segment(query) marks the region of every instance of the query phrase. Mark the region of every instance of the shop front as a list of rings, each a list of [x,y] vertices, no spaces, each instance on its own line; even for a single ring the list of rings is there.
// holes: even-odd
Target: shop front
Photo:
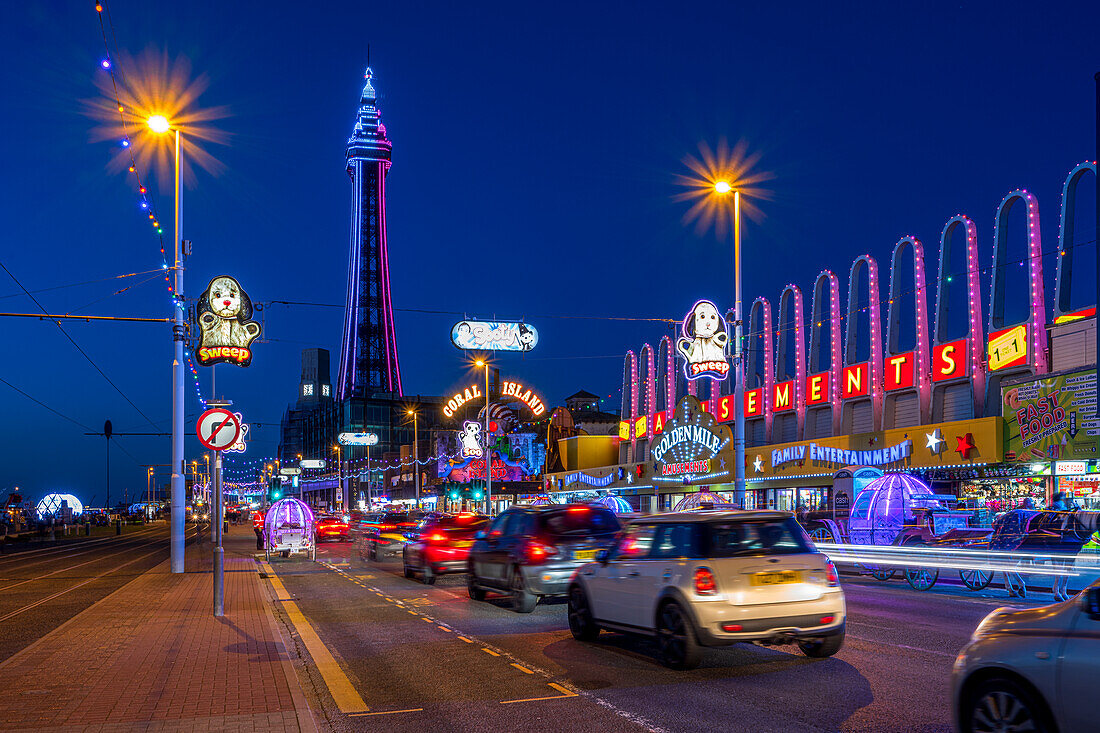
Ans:
[[[746,508],[760,508],[796,511],[800,507],[811,509],[827,508],[831,502],[832,479],[835,473],[846,466],[871,466],[886,472],[910,472],[932,480],[935,492],[957,496],[967,476],[976,475],[999,465],[1003,459],[1002,418],[990,417],[758,447],[746,450]]]

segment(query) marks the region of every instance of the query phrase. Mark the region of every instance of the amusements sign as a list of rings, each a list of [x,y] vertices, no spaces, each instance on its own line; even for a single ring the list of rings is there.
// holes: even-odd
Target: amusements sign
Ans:
[[[1005,446],[1006,460],[1037,461],[1098,458],[1098,427],[1096,411],[1096,371],[1089,370],[1050,376],[1003,388],[1003,414],[1006,426]]]

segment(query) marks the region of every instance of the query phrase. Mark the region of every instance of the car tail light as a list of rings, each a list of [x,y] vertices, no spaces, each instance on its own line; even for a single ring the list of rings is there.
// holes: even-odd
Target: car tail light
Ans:
[[[835,620],[835,616],[824,616],[820,618],[820,624],[825,625],[833,623]]]
[[[532,563],[539,563],[556,554],[558,550],[554,547],[537,541],[533,541],[528,544],[526,553],[528,561]]]
[[[566,510],[570,513],[587,513],[590,508],[581,506],[582,507],[571,507]]]
[[[743,630],[742,624],[728,623],[721,623],[721,629],[726,632],[739,632]]]
[[[832,561],[826,558],[826,579],[828,587],[837,587],[840,585],[838,573]]]
[[[696,594],[705,595],[713,595],[716,591],[716,583],[712,572],[709,568],[703,567],[699,567],[694,572],[694,586]]]
[[[429,534],[425,537],[425,541],[429,543],[441,543],[446,541],[447,537],[441,533],[438,532]]]

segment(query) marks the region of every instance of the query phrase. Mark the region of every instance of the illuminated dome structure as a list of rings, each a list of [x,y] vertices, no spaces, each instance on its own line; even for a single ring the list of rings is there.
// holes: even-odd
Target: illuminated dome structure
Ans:
[[[596,500],[593,504],[603,506],[607,508],[617,515],[624,514],[634,513],[635,511],[627,501],[610,493]]]
[[[45,519],[51,516],[59,516],[62,510],[63,502],[71,509],[74,517],[82,513],[83,509],[83,505],[74,495],[65,493],[50,493],[43,497],[37,505],[36,510],[39,518]]]
[[[531,506],[543,506],[554,505],[557,503],[551,497],[543,495],[524,503]]]
[[[868,483],[856,497],[849,519],[849,527],[852,543],[860,544],[890,545],[906,524],[914,524],[916,520],[916,510],[941,510],[945,508],[928,486],[919,479],[906,473],[889,473]]]
[[[676,504],[673,510],[677,512],[684,511],[718,509],[739,509],[732,501],[731,497],[721,492],[713,493],[704,487],[697,492],[687,495]]]
[[[315,551],[314,538],[314,526],[315,520],[312,510],[303,502],[291,496],[272,503],[265,516],[264,525],[265,550],[269,558],[272,552],[282,553],[284,557],[293,552],[306,552],[312,555]]]

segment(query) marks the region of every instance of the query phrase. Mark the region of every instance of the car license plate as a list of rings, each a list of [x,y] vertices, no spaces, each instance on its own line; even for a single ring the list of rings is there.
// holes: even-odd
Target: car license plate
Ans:
[[[751,586],[767,586],[800,582],[801,578],[801,573],[794,571],[775,571],[773,572],[761,572],[753,574],[750,579]]]
[[[575,550],[573,554],[574,559],[579,560],[590,561],[595,560],[597,550],[593,549],[588,550]]]

